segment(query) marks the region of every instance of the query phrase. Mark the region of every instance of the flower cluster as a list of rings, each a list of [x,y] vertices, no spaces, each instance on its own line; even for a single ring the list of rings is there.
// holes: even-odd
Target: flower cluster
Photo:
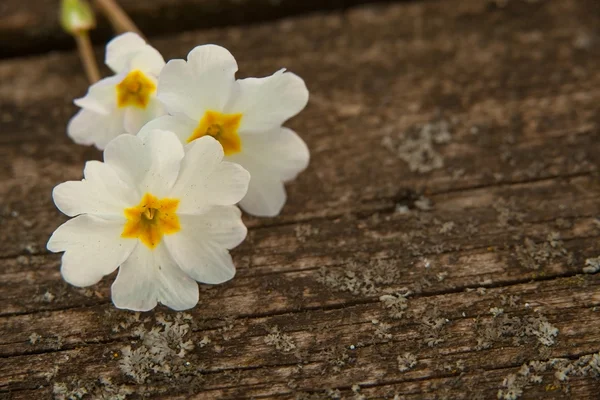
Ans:
[[[235,270],[229,251],[244,240],[247,232],[236,204],[249,213],[258,216],[274,216],[279,214],[286,200],[285,184],[308,166],[309,149],[295,132],[282,126],[284,122],[301,111],[307,104],[308,92],[302,78],[283,70],[265,78],[236,79],[237,62],[225,48],[214,45],[198,46],[189,53],[186,60],[172,60],[166,63],[160,53],[134,33],[125,33],[107,44],[106,63],[116,74],[92,85],[85,97],[74,101],[81,109],[68,124],[68,134],[76,143],[95,146],[104,151],[104,162],[90,161],[86,163],[83,180],[62,183],[53,190],[55,205],[72,218],[54,232],[47,245],[50,251],[63,252],[61,272],[66,281],[76,286],[90,286],[119,268],[118,276],[112,286],[112,298],[116,307],[142,311],[153,309],[158,302],[177,310],[192,308],[198,301],[198,282],[217,284],[233,278]]]

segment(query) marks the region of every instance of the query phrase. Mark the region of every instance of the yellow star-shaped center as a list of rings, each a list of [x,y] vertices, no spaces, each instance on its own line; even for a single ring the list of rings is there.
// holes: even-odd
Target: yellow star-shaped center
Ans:
[[[162,236],[172,234],[177,232],[181,229],[178,216],[176,212],[180,202],[178,199],[166,198],[160,199],[147,192],[143,197],[138,205],[124,210],[124,213],[127,219],[121,237],[126,238],[137,238],[143,243],[151,249],[153,249],[160,243]]]
[[[116,86],[117,98],[117,104],[120,108],[132,106],[144,109],[148,104],[151,96],[156,90],[156,84],[142,72],[138,70],[133,70]]]
[[[237,132],[242,118],[242,114],[225,114],[215,111],[208,110],[204,115],[196,128],[192,134],[187,140],[188,143],[194,140],[207,135],[211,136],[220,142],[224,150],[225,155],[229,155],[241,152],[241,140]]]

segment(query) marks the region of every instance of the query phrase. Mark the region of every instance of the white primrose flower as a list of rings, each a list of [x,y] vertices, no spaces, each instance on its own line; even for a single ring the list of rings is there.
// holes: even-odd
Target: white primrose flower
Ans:
[[[160,74],[157,95],[171,115],[161,117],[149,123],[144,129],[163,129],[175,132],[183,144],[205,136],[211,136],[217,139],[223,147],[226,159],[240,164],[252,174],[248,192],[239,205],[246,211],[257,216],[275,216],[280,212],[286,200],[286,193],[283,183],[291,180],[307,167],[309,160],[309,151],[302,139],[293,131],[281,126],[285,121],[300,112],[308,103],[308,91],[302,79],[294,74],[281,70],[268,77],[236,80],[237,63],[229,51],[222,47],[214,45],[203,45],[195,48],[188,54],[187,61],[179,59],[169,61]]]
[[[228,250],[234,248],[244,240],[247,230],[241,219],[241,213],[235,205],[246,193],[250,177],[248,172],[237,164],[223,161],[223,148],[217,141],[209,137],[200,139],[189,145],[186,152],[173,132],[154,130],[136,136],[124,134],[109,143],[104,152],[104,162],[90,161],[86,163],[83,181],[68,181],[55,187],[53,194],[55,204],[63,213],[73,218],[62,225],[52,234],[46,247],[53,252],[65,252],[62,257],[61,274],[68,283],[80,287],[93,285],[119,267],[119,272],[112,286],[112,299],[116,307],[140,311],[151,310],[159,302],[175,310],[189,309],[196,305],[199,297],[197,281],[212,284],[224,283],[235,275],[235,268]]]
[[[157,79],[165,63],[161,54],[136,34],[129,32],[116,37],[107,44],[105,62],[116,74],[101,80],[90,87],[85,97],[73,101],[76,105],[82,108],[70,121],[67,128],[68,135],[78,144],[93,145],[103,150],[109,142],[117,136],[124,133],[136,134],[145,123],[165,113],[163,105],[156,99]]]

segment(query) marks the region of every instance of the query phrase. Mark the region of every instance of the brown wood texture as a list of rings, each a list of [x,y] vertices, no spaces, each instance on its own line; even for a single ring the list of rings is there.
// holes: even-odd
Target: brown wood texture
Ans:
[[[152,42],[167,58],[184,57],[195,44],[218,43],[232,50],[244,76],[264,76],[284,66],[305,79],[312,95],[307,109],[288,124],[306,140],[312,155],[309,169],[288,186],[289,200],[281,216],[273,219],[244,218],[250,230],[247,240],[232,252],[239,272],[231,282],[213,287],[202,285],[198,307],[180,314],[161,307],[143,315],[117,310],[110,301],[111,275],[95,286],[82,290],[63,283],[59,271],[60,255],[47,253],[44,246],[51,232],[66,219],[54,207],[50,194],[54,185],[65,180],[80,179],[84,160],[101,157],[97,151],[73,144],[65,135],[65,124],[76,109],[70,101],[86,91],[85,77],[75,53],[58,53],[0,61],[0,399],[125,398],[198,399],[245,398],[310,399],[597,399],[600,395],[600,274],[593,267],[600,252],[600,4],[594,0],[502,1],[442,0],[366,6],[244,27],[229,27],[154,38]]]
[[[252,24],[288,16],[326,10],[342,9],[362,3],[385,2],[390,0],[168,0],[120,0],[119,3],[146,35],[153,36],[161,34],[242,24]],[[71,49],[75,47],[73,39],[63,32],[59,24],[59,10],[60,0],[1,0],[0,5],[0,57],[23,55],[35,52],[39,53],[59,49]],[[96,8],[97,29],[92,32],[92,39],[97,43],[105,42],[111,35],[110,25],[99,9]],[[92,6],[98,7],[94,0],[87,0]]]

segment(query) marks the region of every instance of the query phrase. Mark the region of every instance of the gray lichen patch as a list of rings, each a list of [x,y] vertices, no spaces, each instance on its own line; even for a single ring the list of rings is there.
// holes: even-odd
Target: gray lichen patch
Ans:
[[[268,329],[270,333],[264,338],[264,342],[269,345],[274,346],[278,350],[284,352],[290,352],[296,348],[293,338],[289,335],[280,331],[279,327],[275,326]]]
[[[583,269],[584,274],[585,273],[592,274],[597,272],[600,271],[600,256],[593,258],[589,258],[585,260],[585,265]]]
[[[490,307],[490,313],[494,318],[499,316],[503,314],[504,312],[505,311],[501,308],[496,307],[492,307],[491,309]]]
[[[524,316],[524,317],[503,312],[491,319],[479,323],[477,341],[477,350],[492,348],[496,344],[509,342],[513,345],[520,345],[526,343],[531,343],[532,339],[536,339],[539,344],[546,346],[552,346],[560,331],[554,326],[542,315]]]
[[[445,327],[450,321],[449,319],[440,316],[438,311],[434,309],[434,310],[426,312],[420,319],[419,330],[421,334],[423,343],[430,347],[434,347],[445,342]]]
[[[449,234],[454,231],[455,227],[455,223],[451,221],[447,222],[445,222],[439,230],[439,233],[442,234]]]
[[[451,126],[450,122],[442,118],[437,118],[425,124],[414,126],[398,135],[397,137],[385,136],[382,141],[382,145],[402,160],[407,163],[411,171],[423,174],[444,167],[444,159],[437,149],[437,145],[446,144],[451,140]]]
[[[414,368],[417,365],[418,361],[416,356],[415,355],[408,352],[405,352],[404,354],[397,357],[398,369],[401,372],[405,372],[409,370]]]
[[[497,213],[497,226],[503,228],[511,226],[518,225],[522,224],[525,216],[525,213],[518,210],[516,204],[515,200],[511,198],[510,200],[500,199],[492,205],[494,209]]]
[[[512,373],[506,376],[501,384],[497,394],[498,400],[515,400],[521,397],[527,388],[544,383],[544,381],[552,380],[554,382],[547,384],[547,390],[555,390],[564,386],[567,381],[573,376],[598,378],[600,375],[600,353],[585,355],[573,361],[565,358],[554,358],[547,361],[531,361],[522,365],[517,373]],[[568,391],[568,385],[564,388]],[[555,372],[550,375],[549,372]]]
[[[317,278],[318,282],[334,290],[341,292],[347,292],[357,295],[376,295],[380,293],[385,285],[390,285],[397,281],[401,276],[401,271],[388,262],[381,260],[373,260],[365,263],[353,262],[345,268],[335,270],[323,268],[319,271]]]
[[[53,302],[56,296],[54,294],[47,290],[44,294],[41,295],[36,297],[36,301],[47,303],[49,303]]]
[[[29,337],[29,341],[32,345],[37,343],[37,342],[43,337],[35,332],[33,332]]]
[[[353,396],[352,399],[355,400],[366,400],[366,396],[361,393],[361,388],[358,384],[354,384],[353,386],[352,384],[351,391],[353,392]]]
[[[533,270],[537,270],[548,265],[552,262],[565,257],[568,264],[572,264],[573,260],[572,254],[568,252],[564,246],[559,234],[555,232],[549,234],[544,242],[538,243],[529,238],[525,238],[523,244],[515,246],[515,256],[520,265],[525,268]]]
[[[339,400],[343,398],[340,390],[336,389],[326,389],[320,392],[296,392],[294,399],[297,400]]]
[[[155,325],[148,329],[142,321],[132,328],[132,334],[140,339],[135,344],[121,347],[119,365],[121,370],[125,375],[130,377],[137,383],[144,383],[151,378],[164,378],[177,377],[190,374],[190,363],[184,358],[195,346],[189,336],[191,316],[183,313],[172,316],[158,314],[155,318]]]
[[[381,301],[385,308],[388,316],[393,319],[400,319],[405,316],[406,311],[408,307],[408,302],[407,298],[410,293],[403,294],[401,293],[396,293],[394,294],[388,294],[380,296],[379,300]]]
[[[381,339],[386,340],[392,339],[392,335],[391,331],[392,325],[388,323],[382,322],[378,320],[374,319],[372,323],[376,328],[374,333],[374,337],[377,339]]]
[[[294,230],[297,241],[303,243],[305,242],[312,236],[319,234],[319,229],[308,224],[300,224],[295,226]]]
[[[324,353],[327,361],[327,364],[323,371],[324,373],[329,370],[332,372],[337,373],[341,371],[346,367],[356,362],[356,352],[350,351],[346,348],[341,346],[332,347],[325,349]]]
[[[232,339],[232,332],[234,328],[235,324],[235,318],[229,317],[225,317],[223,321],[225,323],[218,330],[219,334],[222,336],[223,340],[228,341]]]
[[[568,359],[562,358],[551,359],[548,363],[555,370],[554,378],[562,382],[567,381],[570,376],[586,376],[596,378],[600,377],[600,352],[597,353],[583,356],[574,361]]]
[[[53,389],[54,400],[75,400],[85,398],[103,400],[123,400],[135,392],[130,386],[113,384],[110,378],[105,377],[101,377],[94,380],[75,379],[68,382],[58,382],[54,384]]]
[[[424,196],[420,196],[414,203],[415,208],[422,211],[429,211],[433,209],[433,204],[432,200]]]
[[[55,336],[42,336],[35,332],[33,332],[28,339],[30,344],[33,345],[39,344],[43,347],[45,347],[53,349],[58,350],[62,349],[64,344],[65,338],[59,335]]]

